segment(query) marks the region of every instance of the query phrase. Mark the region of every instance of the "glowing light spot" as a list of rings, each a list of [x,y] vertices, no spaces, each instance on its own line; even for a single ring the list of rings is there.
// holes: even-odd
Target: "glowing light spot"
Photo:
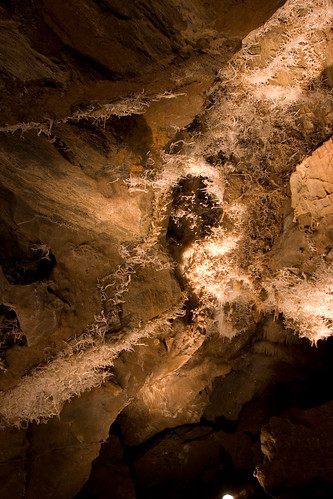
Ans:
[[[222,499],[234,499],[234,497],[232,496],[233,495],[227,494],[223,496]]]

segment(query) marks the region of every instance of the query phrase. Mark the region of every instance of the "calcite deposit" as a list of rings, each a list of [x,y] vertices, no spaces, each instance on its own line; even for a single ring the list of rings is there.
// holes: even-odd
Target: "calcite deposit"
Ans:
[[[333,227],[333,9],[332,0],[254,0],[182,0],[121,2],[117,0],[8,0],[0,5],[0,238],[0,497],[7,499],[185,499],[221,499],[225,493],[237,498],[331,498],[333,489],[332,433]]]

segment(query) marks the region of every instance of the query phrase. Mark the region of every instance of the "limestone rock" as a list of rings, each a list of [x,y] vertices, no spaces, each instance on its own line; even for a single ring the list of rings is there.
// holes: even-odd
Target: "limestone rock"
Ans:
[[[110,426],[117,416],[127,403],[126,396],[118,389],[111,385],[107,385],[84,394],[65,406],[61,413],[59,418],[52,418],[47,424],[35,425],[31,428],[30,436],[29,455],[27,459],[27,471],[28,479],[24,497],[32,499],[41,494],[50,497],[67,499],[74,496],[81,488],[89,476],[92,461],[97,457],[102,442],[107,439]],[[38,472],[43,468],[43,474]]]
[[[2,437],[1,495],[9,499],[49,497],[63,499],[111,496],[126,497],[192,497],[219,498],[227,492],[239,498],[264,497],[264,488],[281,498],[304,493],[307,485],[313,497],[332,494],[329,475],[332,389],[326,380],[332,377],[332,333],[333,329],[331,201],[333,186],[331,175],[333,118],[331,74],[333,48],[331,4],[325,0],[252,1],[182,0],[120,2],[116,0],[8,0],[0,5],[1,105],[0,144],[0,414]],[[328,462],[320,468],[319,460],[310,465],[304,456],[318,450],[318,441]],[[252,477],[255,465],[261,485]]]
[[[194,477],[199,477],[205,468],[211,468],[219,463],[221,468],[228,468],[228,462],[222,446],[223,436],[213,433],[209,427],[200,427],[195,428],[187,427],[180,428],[165,436],[157,445],[153,446],[137,459],[134,464],[140,485],[144,490],[148,490],[148,494],[152,495],[152,491],[166,498],[171,496],[180,497],[181,492]]]
[[[107,442],[102,445],[100,454],[92,464],[92,470],[88,481],[80,493],[75,496],[75,499],[88,499],[92,496],[101,499],[109,499],[111,490],[113,499],[136,499],[136,494],[134,481],[124,457],[124,449],[121,444],[119,438],[112,434],[110,434]]]
[[[321,406],[306,410],[293,409],[278,417],[273,417],[261,432],[261,448],[263,455],[263,461],[257,468],[257,477],[266,490],[280,497],[289,497],[288,494],[305,494],[307,498],[312,494],[321,494],[322,489],[327,498],[333,489],[332,476],[333,463],[332,444],[333,427],[332,416],[332,401]]]
[[[151,498],[157,495],[166,499],[171,496],[177,498],[194,496],[201,497],[220,497],[222,493],[239,490],[240,498],[246,489],[250,493],[248,497],[251,497],[251,481],[245,472],[236,466],[249,465],[246,457],[244,461],[244,449],[248,448],[248,443],[242,446],[241,439],[204,425],[185,426],[160,434],[158,439],[152,439],[147,447],[143,449],[134,461],[135,468],[138,479],[138,491],[144,490],[147,497]],[[233,465],[230,459],[229,452],[233,455],[237,464]]]
[[[25,465],[26,454],[29,444],[27,439],[25,430],[1,430],[0,437],[0,493],[2,497],[20,499],[25,497],[26,472]]]
[[[19,32],[18,27],[14,22],[2,21],[0,27],[1,57],[1,70],[11,77],[17,78],[22,82],[26,84],[36,81],[54,82],[54,84],[62,86],[68,78],[68,74],[63,71],[47,57],[43,56],[31,48],[27,39]]]
[[[333,183],[332,171],[333,159],[333,140],[329,139],[314,152],[310,157],[305,159],[297,168],[295,173],[292,174],[291,181],[292,206],[294,210],[294,219],[299,221],[300,225],[313,226],[319,224],[325,226],[327,233],[332,228],[333,212],[332,205]]]
[[[166,5],[167,13],[163,12],[162,5],[157,4],[152,12],[150,2],[144,2],[141,12],[136,4],[125,6],[121,6],[119,2],[106,2],[102,4],[89,0],[82,2],[77,2],[70,5],[63,1],[51,2],[45,2],[45,17],[47,22],[62,40],[66,44],[77,50],[117,74],[126,75],[139,74],[147,68],[153,62],[159,62],[168,56],[173,48],[178,48],[181,43],[177,31],[186,26],[182,17],[173,15],[174,6],[171,2]],[[171,27],[165,22],[165,15],[171,20]],[[77,15],[83,20],[79,25],[76,21]],[[140,46],[140,52],[135,48]],[[153,20],[149,17],[153,15]]]
[[[138,271],[129,284],[125,302],[122,308],[122,319],[124,324],[135,326],[139,322],[145,322],[153,318],[166,311],[179,302],[181,296],[181,292],[177,282],[168,270],[163,270],[157,271],[153,268],[147,268]]]

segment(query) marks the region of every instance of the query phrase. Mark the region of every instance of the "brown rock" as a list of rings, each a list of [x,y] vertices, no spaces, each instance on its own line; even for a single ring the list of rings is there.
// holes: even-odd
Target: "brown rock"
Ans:
[[[119,440],[115,435],[111,434],[106,442],[102,444],[100,454],[92,464],[92,470],[88,481],[80,493],[74,499],[88,499],[92,496],[97,499],[109,499],[111,490],[113,499],[136,499],[136,494],[134,484],[129,468],[124,459],[124,450]]]
[[[281,417],[273,417],[261,432],[261,449],[263,456],[262,463],[257,466],[256,474],[260,482],[266,490],[276,495],[282,494],[307,484],[316,483],[317,480],[333,485],[332,475],[333,465],[333,422],[332,413],[333,403],[330,402],[321,406],[306,410],[298,409],[293,409],[284,413]]]
[[[7,429],[0,432],[0,496],[9,499],[23,499],[25,496],[25,489],[27,476],[25,467],[26,453],[28,449],[28,443],[25,430],[9,430]]]
[[[263,27],[263,23],[284,1],[180,0],[121,2],[117,0],[8,0],[0,5],[1,104],[0,149],[0,306],[17,319],[0,323],[0,414],[4,425],[32,422],[26,434],[9,429],[2,434],[3,497],[71,499],[85,483],[98,453],[89,482],[80,495],[136,497],[130,469],[135,465],[138,496],[146,498],[221,497],[226,487],[236,497],[255,496],[258,484],[251,478],[261,431],[263,456],[257,468],[261,483],[275,494],[298,494],[306,482],[314,498],[329,490],[331,418],[319,408],[281,413],[291,407],[316,405],[330,399],[332,392],[323,382],[332,375],[331,341],[315,350],[293,334],[294,328],[313,340],[321,325],[327,337],[332,329],[330,268],[333,230],[331,161],[332,105],[331,93],[332,37],[329,1],[290,0]],[[301,441],[307,454],[318,447],[318,437],[327,464],[311,464],[301,454]],[[99,451],[117,416],[109,442]],[[296,455],[302,469],[289,470]],[[311,313],[317,321],[311,331]],[[297,217],[292,222],[291,203]],[[321,277],[323,289],[315,288]]]
[[[88,392],[66,404],[59,417],[50,419],[47,424],[33,425],[30,431],[29,440],[30,440],[29,455],[26,466],[28,479],[24,498],[34,499],[39,496],[61,499],[68,499],[76,494],[81,488],[89,476],[92,462],[99,453],[101,444],[107,439],[110,426],[127,403],[127,397],[119,390],[115,390],[114,385],[107,385]]]

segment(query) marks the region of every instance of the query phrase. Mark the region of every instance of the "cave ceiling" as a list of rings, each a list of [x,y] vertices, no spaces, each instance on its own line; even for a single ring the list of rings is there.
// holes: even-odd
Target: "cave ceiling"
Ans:
[[[332,398],[333,342],[333,0],[165,0],[6,0],[0,4],[0,495],[5,499],[220,499],[227,493],[237,499],[275,497],[279,499],[333,497],[333,413]]]

